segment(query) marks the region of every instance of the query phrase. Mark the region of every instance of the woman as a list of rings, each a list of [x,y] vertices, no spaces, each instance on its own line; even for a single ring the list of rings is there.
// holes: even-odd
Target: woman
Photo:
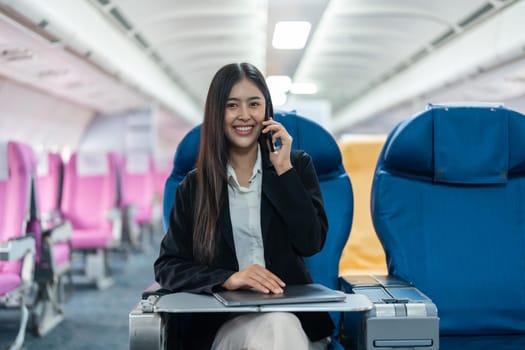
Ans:
[[[169,231],[161,243],[160,254],[154,266],[156,279],[162,287],[174,291],[209,293],[222,289],[234,290],[252,288],[264,293],[282,293],[285,285],[310,283],[311,279],[302,258],[317,253],[323,246],[327,230],[327,220],[317,177],[310,156],[303,152],[291,150],[292,138],[283,126],[272,119],[273,113],[270,95],[263,76],[252,64],[242,63],[225,65],[214,76],[208,92],[196,168],[188,174],[178,187],[169,222]],[[180,340],[184,349],[260,349],[304,349],[323,348],[334,327],[327,313],[258,313],[241,315],[233,314],[188,315],[175,320],[168,331],[169,335]],[[269,151],[278,139],[281,146],[274,152]]]

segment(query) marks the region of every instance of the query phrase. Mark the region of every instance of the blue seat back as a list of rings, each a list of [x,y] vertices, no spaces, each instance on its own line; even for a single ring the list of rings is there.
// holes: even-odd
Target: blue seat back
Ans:
[[[199,145],[201,125],[197,125],[185,135],[177,147],[173,160],[173,165],[172,170],[169,176],[166,180],[163,198],[163,223],[164,231],[166,232],[168,228],[170,211],[173,204],[177,186],[182,180],[188,172],[194,168],[196,163]]]
[[[303,149],[311,156],[319,179],[325,207],[329,223],[329,229],[323,250],[319,253],[304,260],[314,281],[335,289],[340,289],[338,278],[339,261],[350,231],[353,217],[353,194],[350,180],[343,166],[340,149],[332,136],[318,124],[294,113],[283,113],[275,112],[275,120],[283,124],[293,139],[292,149]],[[174,167],[166,183],[164,201],[164,227],[167,228],[169,215],[174,198],[175,189],[186,173],[194,167],[198,150],[200,131],[200,126],[197,126],[186,135],[178,146],[174,159]],[[334,312],[332,316],[336,325],[340,324],[340,314]]]
[[[379,158],[372,186],[372,216],[375,228],[386,252],[389,272],[412,283],[435,302],[439,310],[441,334],[488,334],[525,332],[525,279],[523,275],[525,268],[525,117],[502,107],[478,106],[430,106],[427,110],[400,124],[390,133]]]
[[[305,260],[310,273],[315,282],[320,283],[334,289],[339,289],[338,275],[339,261],[344,247],[348,239],[353,217],[353,194],[350,180],[343,166],[341,152],[335,140],[327,131],[317,124],[294,113],[275,113],[275,119],[284,125],[293,139],[292,149],[302,149],[312,157],[315,169],[319,180],[329,224],[329,229],[326,242],[321,252]]]

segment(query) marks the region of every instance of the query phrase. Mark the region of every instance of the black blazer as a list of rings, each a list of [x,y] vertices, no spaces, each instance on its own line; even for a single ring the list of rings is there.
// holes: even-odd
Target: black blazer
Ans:
[[[328,225],[317,176],[310,156],[304,152],[293,150],[291,154],[292,169],[278,177],[265,148],[261,146],[262,162],[261,226],[263,239],[266,268],[278,276],[288,285],[313,282],[301,257],[318,253],[324,245]],[[216,253],[210,266],[194,262],[192,243],[193,216],[195,200],[196,172],[192,170],[178,186],[169,222],[169,229],[161,244],[159,256],[154,265],[156,280],[161,286],[174,292],[181,291],[210,293],[218,289],[238,269],[229,210],[228,193],[224,191],[223,205],[218,223],[218,232],[216,238]],[[328,313],[296,313],[300,320],[307,335],[314,341],[330,335],[334,327]]]

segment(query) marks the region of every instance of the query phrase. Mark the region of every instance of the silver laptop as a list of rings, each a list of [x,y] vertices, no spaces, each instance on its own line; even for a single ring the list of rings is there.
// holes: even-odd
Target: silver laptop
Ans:
[[[346,295],[340,291],[333,290],[320,284],[303,284],[301,285],[292,285],[284,287],[284,293],[280,294],[265,294],[257,291],[247,290],[221,291],[213,294],[220,302],[226,306],[249,306],[260,305],[281,304],[304,303],[315,303],[322,302],[345,301]]]

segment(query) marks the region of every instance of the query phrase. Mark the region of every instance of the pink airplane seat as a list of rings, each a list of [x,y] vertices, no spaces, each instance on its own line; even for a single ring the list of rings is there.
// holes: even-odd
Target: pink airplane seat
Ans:
[[[49,153],[45,153],[38,157],[37,178],[37,193],[41,224],[43,229],[51,227],[63,221],[63,220],[60,210],[60,202],[62,190],[63,169],[64,165],[60,155],[56,153]]]
[[[171,159],[163,160],[157,159],[155,163],[154,190],[155,196],[154,196],[153,219],[155,230],[163,234],[164,234],[164,230],[162,226],[162,216],[164,197],[164,189],[166,182],[170,175],[171,171],[172,163]]]
[[[104,154],[98,153],[87,153],[85,154],[74,154],[64,168],[64,181],[61,207],[64,217],[72,223],[73,229],[72,243],[73,249],[85,249],[108,248],[119,238],[113,231],[112,211],[117,208],[117,159],[115,154],[111,153]]]
[[[35,272],[35,280],[38,284],[38,290],[32,310],[32,329],[34,334],[40,336],[45,335],[64,319],[63,305],[64,299],[63,290],[63,275],[68,274],[71,288],[72,284],[71,269],[71,242],[72,230],[71,223],[63,218],[60,209],[60,201],[62,189],[63,162],[59,154],[53,153],[46,153],[39,156],[36,177],[33,186],[29,224],[27,229],[35,234],[37,250],[37,262]]]
[[[36,193],[37,194],[38,214],[42,230],[48,230],[56,228],[60,225],[65,225],[64,231],[66,237],[58,237],[53,243],[53,256],[55,266],[59,269],[65,268],[70,261],[70,237],[65,230],[71,231],[70,223],[64,220],[60,207],[64,164],[61,157],[58,153],[47,153],[38,158]]]
[[[120,210],[117,205],[118,201],[118,185],[117,181],[118,161],[117,156],[113,153],[88,153],[74,153],[64,168],[64,177],[61,208],[65,219],[71,222],[73,229],[71,242],[74,251],[83,251],[87,255],[87,259],[103,260],[92,264],[87,260],[86,274],[94,278],[99,288],[104,288],[110,284],[108,260],[108,248],[115,248],[120,245],[121,231],[122,227]]]
[[[120,177],[121,183],[121,205],[124,215],[124,237],[133,247],[138,247],[141,239],[147,231],[152,237],[153,223],[153,211],[155,191],[154,186],[155,167],[153,157],[147,152],[137,151],[135,152],[127,152],[122,158]]]
[[[167,180],[171,172],[171,162],[164,162],[167,164],[156,164],[155,171],[154,190],[156,197],[157,195],[161,203],[163,199],[164,189]]]
[[[31,177],[36,166],[36,162],[32,151],[29,146],[16,142],[0,142],[0,306],[7,307],[21,307],[21,317],[19,330],[15,340],[11,347],[15,349],[21,348],[23,344],[28,317],[28,311],[26,301],[33,278],[35,242],[33,237],[26,235],[26,226],[29,215],[29,208],[31,189]]]
[[[155,170],[153,158],[148,153],[128,153],[123,158],[121,177],[121,200],[123,206],[135,205],[135,211],[133,217],[136,223],[140,225],[147,225],[151,224],[152,218],[153,203],[155,192]]]

